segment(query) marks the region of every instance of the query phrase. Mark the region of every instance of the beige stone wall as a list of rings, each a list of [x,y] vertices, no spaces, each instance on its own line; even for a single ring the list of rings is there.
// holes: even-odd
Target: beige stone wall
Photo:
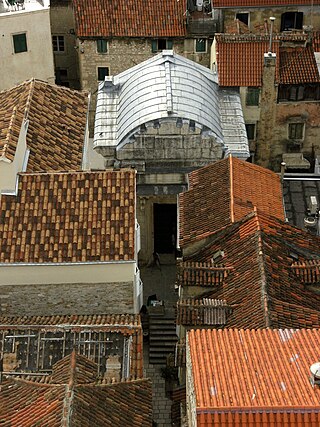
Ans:
[[[90,107],[89,124],[90,134],[93,135],[94,118],[96,103],[96,95],[98,88],[98,67],[109,67],[109,75],[116,75],[150,58],[157,54],[152,52],[152,39],[146,39],[131,38],[123,39],[117,38],[108,40],[108,53],[97,53],[96,40],[78,40],[78,46],[79,64],[81,88],[90,91],[92,95]],[[173,43],[173,50],[177,53],[208,67],[210,66],[210,50],[211,42],[207,42],[207,52],[202,54],[195,53],[195,39],[175,39]]]
[[[311,6],[290,6],[284,7],[262,8],[249,8],[227,9],[223,11],[224,17],[224,32],[226,32],[229,26],[234,26],[234,20],[237,13],[242,13],[249,12],[250,16],[249,21],[249,28],[251,32],[255,32],[259,27],[263,28],[265,19],[269,20],[270,17],[275,17],[274,30],[276,32],[280,32],[281,20],[281,15],[286,12],[296,11],[297,12],[303,12],[304,16],[303,25],[313,25],[315,31],[320,31],[320,7],[316,5],[312,7],[313,12],[311,15]]]
[[[66,69],[68,74],[68,80],[71,88],[78,89],[80,88],[78,58],[78,54],[76,48],[76,37],[74,33],[75,25],[74,20],[74,16],[71,4],[62,3],[60,4],[54,4],[50,10],[50,18],[52,35],[60,35],[64,37],[65,43],[65,52],[54,52],[54,57],[55,69]]]

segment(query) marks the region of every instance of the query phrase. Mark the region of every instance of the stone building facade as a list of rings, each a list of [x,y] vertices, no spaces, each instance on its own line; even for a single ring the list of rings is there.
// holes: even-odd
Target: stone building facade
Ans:
[[[177,195],[187,188],[187,172],[218,160],[229,153],[246,159],[249,155],[247,140],[239,95],[236,91],[219,90],[214,73],[207,68],[176,54],[171,50],[166,50],[154,57],[114,77],[107,77],[99,88],[95,124],[94,149],[104,157],[106,167],[130,167],[137,170],[137,218],[141,228],[141,250],[139,256],[140,262],[147,263],[152,262],[154,253],[174,253],[177,241]]]
[[[55,72],[55,83],[75,89],[80,89],[78,55],[76,48],[75,26],[74,17],[71,0],[54,0],[50,2],[50,19],[52,38]]]

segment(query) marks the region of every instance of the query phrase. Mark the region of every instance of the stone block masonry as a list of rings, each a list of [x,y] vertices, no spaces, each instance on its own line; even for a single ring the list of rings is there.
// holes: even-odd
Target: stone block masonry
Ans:
[[[54,285],[6,285],[0,286],[0,311],[1,315],[10,316],[33,316],[77,314],[128,313],[133,313],[133,289],[131,281],[122,283],[104,283],[90,284],[82,283]]]

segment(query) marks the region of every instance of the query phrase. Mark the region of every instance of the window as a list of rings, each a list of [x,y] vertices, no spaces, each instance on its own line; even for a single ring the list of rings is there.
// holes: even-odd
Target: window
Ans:
[[[289,130],[289,139],[301,140],[304,139],[304,123],[291,123],[290,122],[288,132]]]
[[[64,36],[59,35],[55,35],[53,36],[52,37],[53,51],[56,52],[64,52],[65,50],[65,43]]]
[[[246,25],[249,26],[249,13],[247,12],[243,12],[245,13],[236,13],[236,19],[237,19]]]
[[[248,87],[247,91],[246,100],[246,105],[249,106],[258,106],[259,104],[259,102],[260,88],[254,87]]]
[[[57,68],[55,71],[55,77],[56,75],[55,83],[62,86],[69,87],[68,74],[68,73],[67,69],[65,69]]]
[[[105,77],[109,75],[109,68],[107,67],[98,67],[98,79],[99,81],[103,81],[105,78]]]
[[[98,39],[97,42],[97,52],[100,53],[107,53],[108,48],[107,44],[107,40],[105,39]]]
[[[152,41],[152,52],[158,52],[164,50],[171,50],[173,47],[173,41],[169,39],[155,39],[153,40]]]
[[[303,25],[303,12],[286,12],[281,15],[281,26],[280,31],[286,31],[294,29],[302,29]]]
[[[206,39],[200,38],[195,40],[195,49],[196,53],[201,53],[206,52],[206,47],[207,49],[206,43]]]
[[[255,140],[256,137],[255,132],[255,124],[246,124],[245,127],[246,125],[247,136],[248,140]]]
[[[22,33],[20,34],[16,34],[11,37],[13,37],[14,53],[19,53],[28,51],[27,50],[27,44],[26,33]]]

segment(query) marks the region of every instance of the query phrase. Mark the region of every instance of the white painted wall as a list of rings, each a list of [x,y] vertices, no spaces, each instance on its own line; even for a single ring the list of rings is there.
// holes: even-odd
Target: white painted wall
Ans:
[[[14,193],[16,189],[17,179],[17,174],[20,172],[25,172],[24,168],[26,165],[26,156],[28,155],[27,148],[26,138],[28,126],[28,120],[24,120],[20,130],[19,138],[17,144],[15,156],[12,162],[8,162],[0,158],[0,193]]]
[[[14,11],[0,14],[0,71],[1,75],[0,84],[0,90],[7,89],[33,77],[43,80],[50,83],[55,83],[54,70],[53,55],[50,24],[49,8],[40,6],[40,10],[27,11],[29,10]],[[28,52],[14,53],[12,36],[11,35],[26,32]]]

